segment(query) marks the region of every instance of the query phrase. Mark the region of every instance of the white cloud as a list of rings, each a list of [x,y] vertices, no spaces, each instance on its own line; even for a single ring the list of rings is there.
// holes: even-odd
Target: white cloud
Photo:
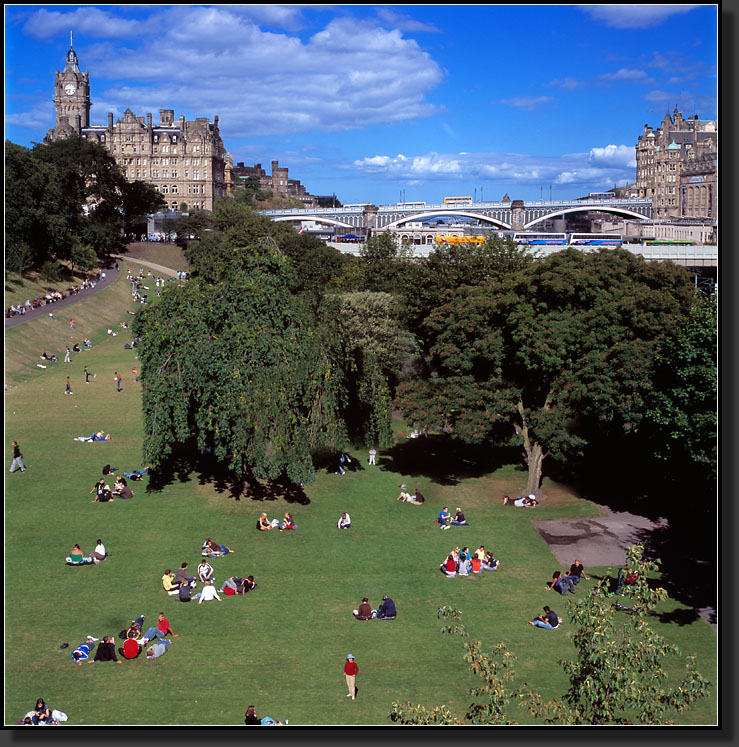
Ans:
[[[509,105],[516,108],[531,110],[540,105],[553,101],[552,97],[544,96],[535,97],[521,96],[516,96],[510,99],[501,100],[501,103]]]
[[[633,146],[609,145],[592,148],[589,152],[546,157],[526,154],[468,153],[446,154],[433,153],[413,156],[399,155],[394,157],[378,155],[354,161],[351,167],[361,173],[384,177],[389,181],[405,181],[413,179],[421,184],[450,179],[493,186],[505,185],[506,189],[519,187],[522,191],[544,185],[568,185],[586,192],[609,187],[616,183],[626,184],[635,181],[635,159]]]
[[[437,110],[426,101],[426,94],[442,80],[442,71],[433,59],[411,39],[405,39],[399,31],[382,29],[372,23],[346,18],[334,19],[306,41],[286,33],[264,32],[246,16],[233,13],[230,6],[181,8],[169,12],[155,43],[144,37],[138,49],[119,49],[110,43],[91,47],[79,62],[94,73],[112,80],[125,79],[127,83],[111,87],[96,94],[138,113],[157,110],[167,101],[167,107],[190,116],[219,114],[224,137],[291,134],[313,130],[338,131],[429,116]],[[197,100],[197,113],[190,107]],[[358,33],[363,44],[355,44]]]
[[[599,76],[601,79],[608,80],[632,81],[650,85],[654,83],[654,79],[649,76],[645,71],[638,69],[621,68],[616,73],[605,73]]]
[[[678,14],[682,14],[703,6],[697,5],[629,5],[616,4],[612,5],[582,5],[578,7],[595,21],[603,22],[607,26],[624,29],[643,28],[649,28],[659,25],[672,16]]]
[[[24,31],[37,39],[42,39],[60,36],[66,36],[72,29],[76,34],[93,36],[97,38],[124,38],[136,35],[144,30],[144,25],[137,21],[126,19],[95,7],[84,7],[66,13],[41,9],[30,16],[24,25]]]
[[[583,81],[581,81],[571,77],[564,77],[566,78],[552,80],[546,85],[560,87],[566,90],[573,90],[579,86],[583,85]]]

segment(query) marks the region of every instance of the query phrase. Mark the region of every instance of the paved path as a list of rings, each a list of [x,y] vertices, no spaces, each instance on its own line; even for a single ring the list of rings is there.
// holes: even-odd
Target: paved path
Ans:
[[[586,519],[538,520],[532,522],[562,566],[566,569],[577,557],[586,567],[603,566],[612,566],[615,570],[624,564],[626,557],[626,550],[630,545],[643,541],[645,534],[667,527],[668,523],[664,518],[654,521],[626,512],[616,512],[603,505],[598,507],[604,512],[604,516]],[[715,607],[704,607],[695,610],[717,631],[716,612]]]
[[[24,314],[5,319],[5,329],[8,329],[24,322],[43,317],[47,317],[49,313],[53,313],[56,317],[56,311],[76,302],[90,297],[111,286],[118,278],[120,274],[120,269],[116,271],[114,268],[105,268],[104,270],[106,277],[104,281],[97,281],[95,287],[83,289],[79,293],[29,311]]]
[[[45,317],[52,312],[56,317],[56,311],[93,295],[111,286],[120,275],[120,267],[124,261],[154,270],[160,275],[176,277],[177,271],[157,264],[123,255],[111,255],[113,260],[119,262],[119,270],[105,268],[106,277],[105,281],[97,281],[95,287],[84,289],[75,295],[66,297],[59,301],[29,311],[24,314],[5,319],[5,328],[8,329],[29,320]]]

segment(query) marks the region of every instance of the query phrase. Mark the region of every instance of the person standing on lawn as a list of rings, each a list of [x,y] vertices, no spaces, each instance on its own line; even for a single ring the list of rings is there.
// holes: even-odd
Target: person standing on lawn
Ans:
[[[23,463],[23,459],[18,445],[16,441],[12,441],[11,444],[13,448],[13,460],[9,472],[12,473],[18,469],[22,472],[27,471]]]
[[[65,395],[68,394],[73,394],[72,390],[71,389],[71,383],[70,378],[68,375],[66,378],[66,382]]]
[[[354,700],[356,695],[356,685],[355,687],[356,676],[358,672],[358,667],[355,661],[353,654],[348,654],[344,668],[344,672],[349,692],[347,696]]]
[[[118,372],[114,372],[114,380],[116,381],[117,391],[120,392],[121,390],[121,384],[122,378]]]

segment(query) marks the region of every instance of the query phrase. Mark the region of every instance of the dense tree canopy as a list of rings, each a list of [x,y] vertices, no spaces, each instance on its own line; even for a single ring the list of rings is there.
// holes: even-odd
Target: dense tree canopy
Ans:
[[[146,460],[159,465],[175,446],[194,439],[200,449],[211,448],[221,460],[232,453],[232,467],[246,492],[256,479],[274,479],[284,474],[295,483],[310,483],[314,476],[310,450],[342,447],[345,436],[339,413],[341,378],[317,327],[288,287],[289,266],[269,243],[236,251],[242,267],[229,273],[228,281],[214,282],[196,277],[183,288],[169,288],[158,306],[137,316],[135,333],[143,338],[139,354],[143,365],[145,438]]]
[[[5,167],[6,211],[6,267],[19,272],[48,260],[69,259],[89,256],[90,249],[99,257],[124,248],[123,233],[127,226],[141,221],[146,214],[156,211],[164,202],[154,188],[141,182],[127,182],[112,156],[100,144],[73,137],[47,144],[36,144],[31,150],[6,141]]]
[[[535,263],[505,279],[485,285],[461,287],[427,318],[431,376],[401,385],[397,402],[409,420],[438,427],[450,427],[456,436],[472,443],[522,445],[529,470],[528,492],[539,490],[544,458],[564,459],[582,450],[588,423],[603,431],[628,432],[640,426],[646,408],[645,397],[651,391],[654,355],[664,335],[688,310],[693,289],[684,270],[673,265],[648,265],[644,260],[620,249],[585,254],[572,248]]]

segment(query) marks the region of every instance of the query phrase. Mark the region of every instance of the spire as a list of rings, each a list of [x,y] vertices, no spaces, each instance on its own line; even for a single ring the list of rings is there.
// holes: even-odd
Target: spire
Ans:
[[[65,70],[71,70],[76,73],[80,72],[78,64],[78,59],[76,54],[73,48],[73,33],[74,32],[70,31],[70,48],[66,56],[66,63]]]

